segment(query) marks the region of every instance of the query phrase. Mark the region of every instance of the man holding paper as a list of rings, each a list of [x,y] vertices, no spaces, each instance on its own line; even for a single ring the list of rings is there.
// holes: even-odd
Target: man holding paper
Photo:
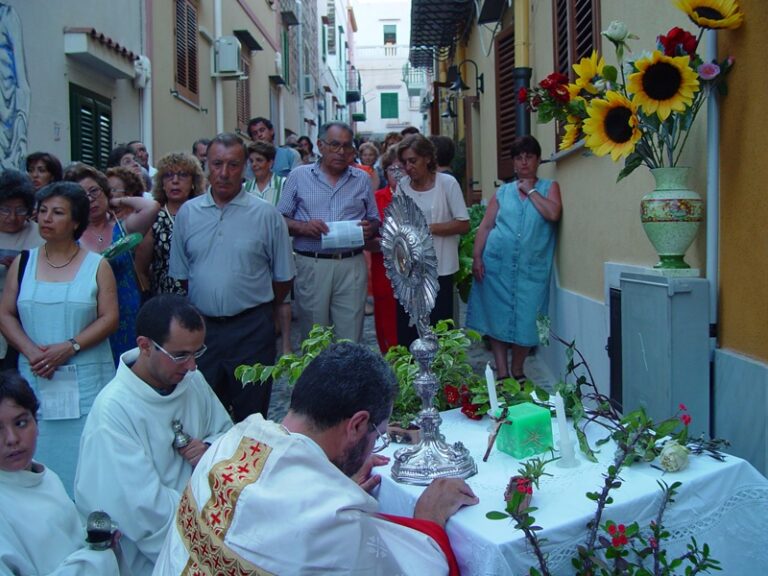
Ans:
[[[352,129],[346,123],[330,122],[320,128],[318,143],[321,158],[316,163],[295,168],[286,180],[277,208],[285,217],[296,255],[295,301],[298,309],[301,334],[305,338],[314,324],[333,325],[338,337],[360,342],[362,338],[365,302],[367,289],[367,267],[362,253],[364,243],[374,237],[380,225],[379,216],[369,178],[365,172],[349,167],[349,161],[355,152]]]

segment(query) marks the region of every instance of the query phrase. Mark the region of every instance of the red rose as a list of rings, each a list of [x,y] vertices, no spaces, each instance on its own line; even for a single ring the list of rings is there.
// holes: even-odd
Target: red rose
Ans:
[[[478,415],[477,411],[481,406],[477,404],[468,404],[470,403],[462,405],[461,412],[467,417],[474,420],[478,420],[482,419],[482,415]]]
[[[570,99],[570,95],[566,86],[561,84],[549,90],[550,95],[556,100],[563,103],[567,103]]]
[[[567,84],[568,80],[567,76],[561,73],[557,72],[553,72],[540,82],[540,87],[549,90],[556,87],[560,85]]]
[[[673,27],[667,34],[659,36],[658,42],[664,49],[664,55],[673,57],[685,54],[685,55],[694,56],[697,46],[697,38],[685,30],[678,27]]]
[[[687,414],[683,414],[680,418],[682,422],[685,426],[689,426],[692,420],[691,416]]]
[[[445,398],[449,404],[454,405],[459,403],[460,396],[458,388],[454,386],[450,385],[446,385],[444,389]]]
[[[519,89],[518,96],[518,102],[522,104],[527,102],[528,95],[528,91],[526,87],[522,87]]]

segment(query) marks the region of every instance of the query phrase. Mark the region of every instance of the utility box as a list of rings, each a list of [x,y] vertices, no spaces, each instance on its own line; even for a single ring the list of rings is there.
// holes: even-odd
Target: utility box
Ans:
[[[700,278],[682,278],[624,273],[620,277],[621,292],[622,382],[623,409],[625,414],[640,407],[656,422],[672,417],[678,412],[681,403],[687,407],[687,412],[692,418],[688,433],[694,437],[702,433],[710,436],[710,378],[708,280]]]
[[[241,65],[241,46],[239,41],[235,35],[230,36],[223,36],[216,39],[214,47],[214,75],[238,76],[242,74]]]

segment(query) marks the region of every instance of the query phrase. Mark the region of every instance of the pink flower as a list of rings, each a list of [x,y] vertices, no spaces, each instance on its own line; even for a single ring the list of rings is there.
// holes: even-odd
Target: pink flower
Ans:
[[[649,540],[649,546],[653,549],[657,549],[658,547],[658,543],[654,537],[650,537]]]
[[[679,405],[679,410],[683,411],[687,411],[687,408],[685,404],[681,403]]]
[[[704,63],[699,66],[697,71],[702,80],[711,80],[717,77],[720,73],[720,68],[717,64],[713,63]]]
[[[692,420],[691,416],[687,414],[683,414],[680,418],[682,422],[685,426],[689,426]]]

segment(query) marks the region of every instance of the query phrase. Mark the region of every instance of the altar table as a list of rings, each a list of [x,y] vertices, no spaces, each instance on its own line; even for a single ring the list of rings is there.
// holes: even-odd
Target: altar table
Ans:
[[[725,576],[768,574],[768,480],[744,460],[728,455],[723,463],[703,455],[690,457],[690,465],[680,473],[665,473],[645,463],[622,469],[623,486],[611,492],[615,502],[606,508],[602,519],[627,524],[637,520],[641,530],[647,530],[650,521],[655,518],[662,494],[656,480],[682,483],[674,502],[669,505],[663,523],[672,535],[665,543],[669,559],[685,552],[692,535],[700,547],[705,543],[710,545],[712,557],[720,561]],[[458,409],[442,413],[441,431],[450,444],[460,439],[469,450],[478,466],[478,474],[466,480],[480,500],[478,505],[462,509],[449,520],[446,528],[464,576],[495,575],[527,575],[529,566],[538,566],[532,550],[512,520],[489,520],[485,516],[488,511],[505,511],[504,490],[511,476],[515,475],[521,463],[494,448],[487,463],[481,460],[487,446],[490,420],[473,421],[465,418]],[[586,524],[594,515],[596,504],[584,495],[589,491],[600,491],[604,474],[614,455],[615,445],[612,441],[599,448],[597,464],[587,461],[577,448],[579,467],[564,469],[551,462],[545,470],[553,476],[543,476],[530,504],[538,508],[533,515],[543,530],[538,534],[547,540],[543,546],[552,574],[573,574],[570,560],[586,535]],[[377,470],[384,478],[377,494],[382,512],[410,516],[423,487],[400,484],[392,480],[388,466]],[[608,433],[604,428],[594,425],[586,429],[591,444]],[[403,445],[392,444],[383,454],[390,456]],[[553,418],[553,434],[557,447],[558,429]]]

